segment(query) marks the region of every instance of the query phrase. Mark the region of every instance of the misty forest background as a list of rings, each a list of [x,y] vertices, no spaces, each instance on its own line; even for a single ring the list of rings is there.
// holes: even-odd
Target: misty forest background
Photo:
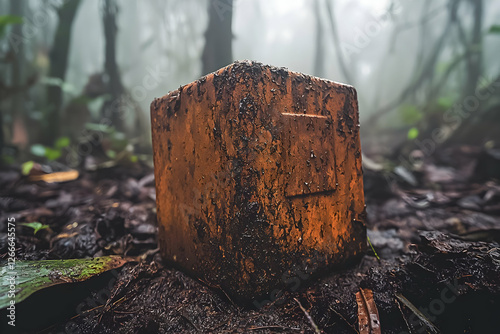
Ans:
[[[401,164],[416,148],[425,154],[433,154],[436,147],[445,145],[468,144],[490,148],[498,147],[500,115],[500,3],[492,0],[377,0],[202,0],[164,1],[0,0],[0,144],[3,164],[24,163],[32,160],[53,166],[86,167],[107,161],[129,163],[151,161],[149,106],[152,100],[236,60],[249,59],[353,85],[358,90],[364,155],[377,161],[383,155]]]

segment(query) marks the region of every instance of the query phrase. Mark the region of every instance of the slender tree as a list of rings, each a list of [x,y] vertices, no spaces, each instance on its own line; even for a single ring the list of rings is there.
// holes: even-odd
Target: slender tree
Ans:
[[[81,0],[70,0],[63,3],[56,11],[58,18],[58,24],[50,54],[50,66],[49,77],[57,78],[64,82],[67,70],[72,28],[74,19]],[[47,116],[47,129],[46,134],[43,139],[47,144],[51,144],[52,140],[60,134],[60,114],[62,106],[63,96],[61,87],[53,85],[48,87],[47,98],[49,105],[49,112]]]
[[[416,94],[422,87],[426,83],[432,82],[435,72],[436,65],[449,37],[457,18],[457,13],[460,1],[458,0],[448,0],[448,19],[444,28],[441,34],[434,44],[428,55],[415,70],[410,81],[405,87],[397,98],[377,110],[369,119],[367,123],[374,124],[384,115],[390,112]]]
[[[459,21],[458,22],[460,34],[464,48],[466,48],[466,55],[467,61],[466,65],[467,69],[467,75],[466,84],[464,88],[464,96],[466,96],[474,94],[480,76],[482,72],[482,36],[483,14],[483,0],[475,0],[469,2],[473,8],[473,18],[472,35],[469,42],[467,39]]]
[[[330,27],[334,45],[336,49],[337,60],[341,71],[347,83],[353,85],[355,84],[354,79],[350,70],[346,63],[346,61],[342,52],[341,44],[336,24],[333,8],[331,1],[326,1],[326,8],[328,15],[327,15]]]
[[[25,75],[25,51],[24,42],[11,44],[11,52],[14,56],[12,59],[11,86],[13,89],[11,97],[12,98],[13,128],[12,142],[21,146],[27,144],[28,138],[26,138],[25,123],[25,93],[24,89],[18,89],[24,85]],[[25,3],[21,1],[11,0],[10,3],[11,14],[24,18],[25,12]],[[12,32],[12,41],[16,39],[23,39],[22,25],[14,25]]]
[[[124,104],[119,102],[124,96],[125,91],[117,63],[116,56],[116,43],[118,31],[116,20],[119,10],[118,3],[114,0],[105,0],[103,7],[103,21],[105,41],[105,62],[104,69],[105,77],[107,81],[108,89],[111,99],[105,103],[103,107],[106,115],[109,115],[112,123],[119,131],[124,131],[124,124],[122,115]]]
[[[205,33],[205,45],[202,56],[202,74],[207,74],[231,63],[233,59],[232,54],[232,28],[233,0],[208,0],[208,13],[209,19],[208,26]]]
[[[325,61],[324,38],[324,29],[321,16],[320,0],[314,0],[314,14],[316,26],[316,37],[314,71],[314,75],[319,77],[323,77],[325,73]]]

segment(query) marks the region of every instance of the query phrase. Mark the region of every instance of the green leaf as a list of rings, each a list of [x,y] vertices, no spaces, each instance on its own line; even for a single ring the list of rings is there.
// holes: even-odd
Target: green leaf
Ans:
[[[23,301],[35,292],[59,284],[80,282],[112,269],[118,268],[129,262],[134,260],[130,258],[124,258],[117,256],[108,256],[99,258],[83,259],[53,260],[31,261],[15,261],[15,268],[10,268],[6,263],[1,265],[0,270],[0,309],[6,308],[9,304],[11,300],[9,293],[11,275],[15,275],[15,299],[16,303]]]
[[[46,85],[60,87],[62,91],[66,93],[75,94],[76,92],[76,88],[72,85],[70,83],[64,82],[61,78],[53,77],[42,77],[39,82]]]
[[[40,223],[41,222],[33,222],[31,223],[20,223],[19,225],[25,226],[34,229],[34,236],[40,230],[44,229],[49,228],[49,225],[45,225]]]
[[[453,105],[453,99],[449,97],[440,97],[437,102],[438,106],[446,110],[450,109]]]
[[[29,175],[29,174],[34,166],[34,161],[31,160],[31,161],[24,162],[21,166],[22,174],[23,175]]]
[[[13,157],[9,155],[2,155],[1,158],[2,162],[6,165],[12,165],[15,161],[14,157]]]
[[[500,25],[492,25],[489,30],[488,33],[495,34],[500,34]]]
[[[86,123],[85,126],[85,128],[89,130],[102,132],[106,133],[110,133],[114,132],[114,128],[110,126],[104,124],[92,123]]]
[[[9,25],[18,24],[22,24],[23,22],[23,18],[19,16],[9,15],[1,15],[0,18],[0,38],[1,36],[2,38],[5,33],[6,29]]]
[[[130,160],[132,163],[136,163],[138,160],[138,156],[136,155],[132,155],[130,156]]]
[[[408,139],[412,140],[418,137],[419,131],[417,128],[413,127],[409,129],[408,134]]]
[[[45,157],[49,160],[54,160],[58,159],[61,155],[61,150],[51,148],[47,147],[45,147]]]
[[[11,15],[1,15],[0,18],[0,26],[3,26],[11,24],[19,24],[23,23],[23,18],[19,16]]]
[[[402,119],[405,124],[412,125],[419,121],[423,116],[422,112],[415,106],[413,105],[403,105],[400,107],[400,111]]]
[[[107,149],[106,154],[110,159],[112,159],[116,158],[116,152],[113,150],[108,150]]]
[[[44,157],[46,154],[46,147],[40,144],[35,144],[33,145],[32,145],[30,150],[32,154],[40,157]]]
[[[55,148],[60,149],[67,147],[70,145],[70,141],[69,137],[64,136],[59,138],[58,138],[55,143]]]

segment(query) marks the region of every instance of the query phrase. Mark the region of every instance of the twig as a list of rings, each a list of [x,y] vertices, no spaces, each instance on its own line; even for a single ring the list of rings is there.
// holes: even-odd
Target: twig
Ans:
[[[354,85],[353,79],[345,63],[344,59],[340,45],[340,42],[337,30],[333,11],[332,6],[330,1],[326,1],[326,10],[327,8],[329,22],[336,50],[337,58],[341,70],[348,84]]]
[[[262,326],[250,327],[246,329],[249,330],[258,330],[273,329],[284,330],[288,331],[292,330],[296,331],[300,331],[302,329],[298,328],[286,327],[275,325],[271,325],[267,326]]]
[[[321,332],[316,324],[310,315],[297,298],[294,298],[294,299],[298,304],[301,309],[302,310],[309,321],[314,330],[316,334],[321,334]]]
[[[395,299],[396,302],[400,311],[405,322],[410,334],[412,333],[411,327],[410,327],[406,318],[403,312],[400,304],[398,300],[399,299]]]
[[[397,293],[398,294],[395,294],[396,298],[398,299],[413,312],[432,333],[439,333],[439,329],[419,310],[407,299],[401,294]]]
[[[415,79],[410,82],[402,92],[400,96],[383,107],[378,109],[367,121],[367,123],[373,124],[377,122],[382,116],[391,111],[405,101],[410,96],[416,92],[426,80],[429,75],[433,73],[437,61],[446,43],[445,42],[453,25],[458,7],[459,1],[449,1],[450,8],[448,21],[433,49],[430,55],[421,69],[419,69]]]
[[[345,317],[331,306],[329,306],[329,309],[333,311],[335,313],[349,325],[357,334],[359,334],[359,332],[355,327],[355,326],[350,323]]]

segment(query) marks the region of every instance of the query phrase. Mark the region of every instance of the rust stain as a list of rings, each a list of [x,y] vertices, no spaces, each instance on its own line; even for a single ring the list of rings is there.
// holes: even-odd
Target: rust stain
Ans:
[[[284,285],[283,274],[308,260],[315,264],[304,269],[307,274],[320,273],[360,255],[366,248],[364,205],[356,92],[352,87],[270,66],[245,61],[235,63],[153,101],[151,110],[160,248],[164,259],[217,286],[237,299],[250,300],[266,294],[273,289]]]

